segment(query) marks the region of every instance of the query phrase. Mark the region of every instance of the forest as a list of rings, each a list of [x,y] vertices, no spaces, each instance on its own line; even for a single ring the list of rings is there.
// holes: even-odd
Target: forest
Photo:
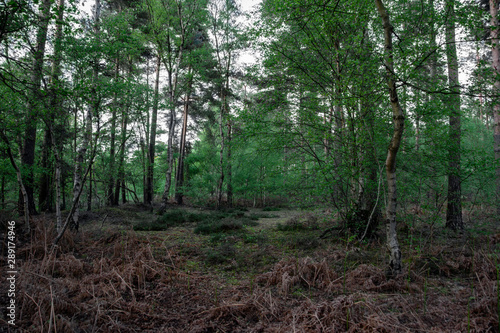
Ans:
[[[1,239],[0,332],[500,332],[500,87],[499,0],[97,0],[0,0],[0,233]]]

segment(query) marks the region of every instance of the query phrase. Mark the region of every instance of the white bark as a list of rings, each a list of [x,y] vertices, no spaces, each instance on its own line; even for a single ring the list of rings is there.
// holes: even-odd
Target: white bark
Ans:
[[[387,83],[390,94],[390,100],[393,113],[394,132],[389,147],[386,162],[386,174],[388,189],[388,200],[386,210],[386,224],[387,246],[390,252],[389,273],[390,276],[395,276],[401,273],[402,269],[402,257],[397,237],[396,226],[397,193],[396,172],[396,156],[399,149],[404,128],[404,116],[399,101],[396,87],[393,61],[392,38],[393,28],[390,22],[388,13],[381,0],[375,0],[378,12],[382,19],[383,23],[385,39],[385,64],[387,76]]]

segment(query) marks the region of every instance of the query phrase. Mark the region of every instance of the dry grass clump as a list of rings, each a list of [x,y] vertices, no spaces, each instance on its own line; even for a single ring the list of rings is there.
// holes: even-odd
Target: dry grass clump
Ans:
[[[142,237],[131,231],[96,234],[91,237],[81,232],[78,236],[68,231],[61,245],[51,252],[52,231],[41,218],[36,222],[32,241],[19,247],[18,306],[18,328],[23,332],[282,332],[499,332],[500,262],[497,252],[479,243],[472,247],[436,243],[409,258],[405,273],[395,279],[387,279],[384,269],[359,258],[373,252],[371,248],[361,252],[346,251],[344,244],[333,244],[327,249],[319,248],[309,257],[286,257],[265,273],[250,277],[236,269],[224,272],[202,264],[199,251],[181,251],[165,237],[180,237],[184,247],[198,248],[200,244],[180,233],[173,235],[159,234]],[[228,284],[228,276],[238,279]],[[0,284],[0,296],[5,294]],[[432,269],[430,262],[439,269]],[[194,235],[183,230],[186,235]]]
[[[87,253],[84,258],[78,258],[73,254],[64,254],[57,249],[53,251],[47,251],[41,260],[36,256],[25,262],[20,268],[21,273],[17,282],[20,290],[19,309],[20,326],[25,327],[27,332],[49,331],[53,328],[59,332],[119,331],[130,324],[122,324],[138,317],[149,316],[153,311],[147,299],[147,295],[153,281],[162,281],[166,283],[172,279],[172,264],[163,263],[155,258],[149,245],[140,242],[134,234],[129,233],[118,237],[97,241],[93,248],[101,250],[100,253]],[[43,238],[38,242],[34,242],[29,249],[38,251],[45,246]],[[102,242],[107,243],[107,247],[102,247]],[[136,324],[140,325],[142,321],[138,320]]]
[[[264,285],[269,286],[275,285],[279,287],[282,293],[286,294],[295,286],[300,285],[304,287],[325,290],[330,289],[332,284],[339,279],[338,278],[337,274],[329,268],[327,262],[324,260],[319,263],[308,257],[299,259],[291,258],[284,259],[277,263],[271,272],[265,273],[257,278],[257,282]]]

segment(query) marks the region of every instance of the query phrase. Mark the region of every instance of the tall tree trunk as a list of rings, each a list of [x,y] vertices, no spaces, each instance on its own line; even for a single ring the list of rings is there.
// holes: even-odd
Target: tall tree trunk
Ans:
[[[23,182],[28,200],[28,210],[30,214],[37,214],[34,199],[34,171],[33,171],[35,156],[36,134],[37,122],[39,114],[39,107],[38,102],[41,97],[40,87],[43,74],[44,58],[48,27],[50,19],[50,14],[51,0],[43,0],[40,6],[40,21],[37,34],[33,63],[33,70],[31,74],[31,80],[32,86],[29,93],[25,123],[24,143],[23,144],[21,158],[22,170],[24,174]],[[24,199],[19,201],[19,207],[23,207],[24,203]],[[24,211],[24,208],[19,211]]]
[[[161,58],[160,54],[157,55],[156,70],[155,85],[154,89],[153,104],[151,120],[150,134],[148,156],[147,172],[146,183],[146,195],[144,201],[145,204],[152,206],[153,202],[154,192],[154,187],[153,183],[154,179],[154,165],[156,138],[157,116],[158,107],[159,101],[159,83],[161,63]]]
[[[52,146],[51,133],[49,128],[47,127],[44,132],[44,137],[42,146],[41,167],[41,176],[39,186],[39,197],[38,195],[39,210],[48,212],[52,211],[51,185],[53,182],[52,178],[53,172],[52,164],[50,160],[49,154],[53,147]]]
[[[172,107],[170,111],[169,122],[169,131],[167,145],[167,163],[168,163],[166,175],[166,179],[163,196],[162,197],[162,208],[159,210],[162,211],[166,208],[170,195],[170,191],[172,179],[173,163],[173,141],[175,133],[175,121],[176,123],[175,114],[175,107]]]
[[[492,52],[492,65],[494,73],[494,92],[497,97],[494,99],[496,102],[493,107],[494,113],[494,155],[497,163],[496,174],[496,199],[497,213],[500,217],[500,104],[498,96],[500,93],[500,57],[499,34],[499,25],[498,14],[499,0],[490,0],[491,27],[492,26],[491,32]]]
[[[92,162],[90,158],[86,173],[82,175],[82,170],[85,157],[88,148],[92,143],[92,127],[93,115],[97,113],[98,105],[97,88],[98,70],[98,57],[94,57],[93,73],[91,95],[91,99],[90,104],[87,110],[85,125],[86,126],[83,141],[77,153],[75,164],[73,194],[73,203],[71,215],[75,229],[78,230],[79,226],[79,200],[83,189],[84,183],[90,170]],[[99,39],[100,1],[100,0],[95,0],[94,25],[94,34],[97,42]],[[61,230],[60,235],[64,232],[67,221]]]
[[[115,91],[113,95],[112,113],[111,118],[110,141],[110,150],[109,171],[108,169],[109,175],[107,193],[107,203],[110,207],[115,204],[113,193],[115,182],[115,178],[116,140],[116,125],[117,111],[119,106],[117,92]],[[115,60],[116,61],[115,66],[114,81],[115,85],[118,81],[119,75],[119,52]]]
[[[182,186],[183,188],[184,172],[184,163],[186,142],[186,138],[188,118],[189,106],[189,102],[190,89],[189,89],[185,96],[184,103],[184,107],[183,124],[181,133],[180,144],[179,158],[178,159],[176,176],[175,197],[177,204],[181,205],[183,202],[183,191]]]
[[[62,137],[55,131],[56,121],[65,122],[66,114],[62,108],[62,102],[60,94],[61,84],[59,78],[61,74],[63,27],[65,4],[65,0],[58,0],[57,7],[57,15],[54,42],[54,49],[51,73],[50,90],[50,109],[46,123],[47,127],[44,141],[45,143],[43,149],[52,148],[54,157],[53,173],[51,166],[50,171],[50,175],[54,174],[55,192],[56,227],[58,232],[62,226],[61,209],[60,205],[61,199],[61,162],[60,157],[62,154]],[[45,205],[41,204],[46,200],[45,209],[52,211],[53,191],[49,177],[44,176],[41,181],[40,196],[39,204],[41,208]],[[48,193],[48,196],[43,195],[44,191]]]
[[[52,125],[51,132],[53,133],[51,137],[52,141],[52,145],[54,149],[55,165],[55,179],[56,193],[55,197],[56,219],[56,229],[59,233],[62,227],[61,206],[61,159],[62,151],[60,155],[60,149],[56,142],[54,129]]]
[[[167,145],[167,161],[168,165],[166,174],[166,178],[163,196],[162,197],[162,205],[159,212],[165,211],[170,195],[170,191],[172,179],[173,163],[173,140],[175,135],[176,117],[177,90],[178,80],[178,76],[183,55],[183,50],[181,46],[178,52],[175,66],[170,63],[166,64],[168,72],[169,101],[170,103],[169,130]],[[179,6],[179,16],[181,19],[181,45],[183,45],[185,33],[181,15],[181,9]],[[169,45],[169,55],[173,54],[173,50],[170,49],[170,42]]]
[[[225,93],[223,87],[221,94],[221,98],[220,119],[220,123],[219,125],[221,141],[219,155],[219,160],[220,174],[218,183],[217,188],[217,198],[216,209],[220,209],[222,204],[223,188],[224,179],[225,175],[224,168],[224,153],[225,145],[224,122],[225,110],[226,102],[226,98]]]
[[[454,230],[463,229],[461,194],[461,174],[460,151],[461,129],[460,100],[460,92],[458,74],[458,62],[455,39],[455,21],[456,19],[454,5],[454,0],[446,0],[445,6],[447,15],[446,30],[446,51],[448,67],[448,82],[450,91],[452,94],[448,96],[447,104],[449,111],[449,146],[448,195],[447,206],[446,227]]]
[[[232,126],[230,118],[228,114],[227,129],[228,133],[227,134],[227,199],[228,207],[232,209],[233,203],[233,198],[232,177],[232,159],[231,161],[232,155],[231,143],[232,141]]]
[[[395,276],[401,273],[402,269],[402,257],[397,237],[396,224],[397,201],[396,182],[396,157],[399,149],[404,128],[404,116],[399,101],[396,87],[393,60],[392,38],[393,28],[390,22],[389,16],[387,11],[381,0],[375,0],[376,6],[383,23],[385,44],[385,62],[387,83],[390,94],[390,99],[393,115],[394,130],[389,147],[385,164],[386,170],[386,176],[388,188],[386,214],[386,228],[387,244],[390,254],[390,258],[388,276]]]
[[[87,211],[91,211],[92,209],[92,181],[93,181],[92,177],[93,173],[93,169],[92,165],[90,165],[89,176],[88,184],[87,201]]]
[[[115,194],[115,205],[119,204],[120,188],[122,191],[122,203],[126,203],[125,184],[125,157],[127,137],[128,116],[129,114],[130,103],[127,93],[127,97],[125,103],[125,109],[122,114],[121,135],[121,141],[118,172],[118,178],[116,183]],[[129,62],[127,78],[128,82],[131,82],[132,72],[132,61],[129,55]]]
[[[84,184],[83,180],[84,176],[82,172],[84,161],[88,148],[91,143],[91,133],[92,121],[93,105],[88,107],[85,124],[85,132],[83,137],[83,141],[77,153],[77,157],[75,163],[74,175],[73,190],[73,202],[76,206],[73,215],[73,225],[77,231],[79,227],[79,210],[78,203]]]
[[[114,201],[114,205],[119,205],[120,189],[124,186],[125,172],[124,174],[125,160],[125,155],[127,136],[128,114],[128,106],[122,115],[121,134],[121,139],[120,152],[118,166],[118,175],[115,187]]]

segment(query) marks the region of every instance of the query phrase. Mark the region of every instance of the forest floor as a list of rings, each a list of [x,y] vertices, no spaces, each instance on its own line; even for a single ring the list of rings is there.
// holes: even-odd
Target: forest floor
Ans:
[[[404,273],[393,279],[386,278],[387,257],[382,226],[373,240],[360,242],[340,229],[324,235],[324,231],[339,221],[328,210],[254,209],[233,209],[220,212],[189,207],[170,207],[163,216],[155,215],[140,205],[127,204],[122,206],[82,213],[80,232],[66,232],[57,248],[52,248],[54,217],[50,215],[37,216],[31,240],[20,237],[16,254],[19,273],[17,280],[17,328],[19,332],[499,332],[500,296],[500,236],[495,215],[466,216],[468,230],[458,233],[447,231],[438,220],[424,213],[400,216],[399,237],[403,255]],[[0,332],[16,332],[6,325],[5,307],[1,307]],[[0,289],[0,304],[7,304],[7,288],[3,280]],[[1,265],[6,268],[6,250],[3,244]]]

